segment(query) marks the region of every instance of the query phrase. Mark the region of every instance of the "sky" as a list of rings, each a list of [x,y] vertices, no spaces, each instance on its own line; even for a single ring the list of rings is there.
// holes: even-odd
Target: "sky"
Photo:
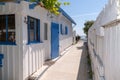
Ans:
[[[70,5],[66,6],[63,5],[61,6],[63,10],[64,9],[66,13],[67,11],[67,14],[71,16],[77,24],[74,28],[75,31],[76,29],[76,33],[81,36],[85,35],[83,31],[84,23],[89,20],[96,20],[97,17],[103,8],[104,8],[105,4],[107,4],[108,0],[62,0],[60,1],[65,1],[70,2]]]

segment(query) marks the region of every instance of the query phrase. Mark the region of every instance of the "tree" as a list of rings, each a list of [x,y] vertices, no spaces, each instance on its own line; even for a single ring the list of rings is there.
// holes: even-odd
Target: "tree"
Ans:
[[[89,28],[93,25],[94,21],[92,19],[91,21],[87,21],[84,23],[84,27],[83,30],[86,35],[87,36],[88,36],[88,32]]]
[[[69,5],[71,3],[67,2],[63,2],[63,3],[58,0],[37,0],[38,2],[39,3],[40,3],[48,10],[52,13],[56,14],[54,15],[59,15],[59,8],[62,4],[65,5]],[[31,2],[36,2],[36,0],[31,0]]]
[[[40,5],[45,8],[51,13],[56,14],[54,15],[59,15],[59,9],[62,4],[65,5],[69,5],[70,3],[69,2],[65,2],[62,0],[62,2],[59,0],[28,0],[31,2],[37,2],[38,4],[39,5]],[[0,2],[6,2],[15,1],[17,0],[0,0]]]

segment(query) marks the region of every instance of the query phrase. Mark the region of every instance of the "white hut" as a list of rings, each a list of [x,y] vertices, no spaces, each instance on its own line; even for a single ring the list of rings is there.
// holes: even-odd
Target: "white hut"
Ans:
[[[90,52],[92,63],[92,67],[94,74],[93,80],[120,80],[120,0],[109,0],[108,4],[106,5],[99,15],[96,21],[90,29],[89,28],[88,38],[89,54]]]
[[[36,2],[32,3],[28,1],[23,1],[18,0],[18,2],[0,2],[0,80],[24,80],[28,78],[29,76],[35,72],[40,68],[41,68],[45,60],[49,59],[53,59],[59,56],[60,54],[63,50],[71,45],[72,45],[73,33],[72,34],[73,30],[72,23],[75,24],[76,24],[72,19],[64,10],[60,9],[61,14],[58,16],[53,15],[49,15],[48,11],[46,9],[36,5],[37,4]]]

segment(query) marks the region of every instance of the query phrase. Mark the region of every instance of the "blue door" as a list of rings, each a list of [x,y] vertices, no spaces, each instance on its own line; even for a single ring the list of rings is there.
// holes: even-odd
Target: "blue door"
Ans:
[[[51,58],[53,59],[59,56],[59,24],[55,23],[51,23]]]

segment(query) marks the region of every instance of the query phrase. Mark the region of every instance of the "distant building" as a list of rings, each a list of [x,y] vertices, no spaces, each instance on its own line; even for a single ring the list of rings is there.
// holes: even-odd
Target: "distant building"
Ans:
[[[22,0],[5,0],[8,1],[16,1],[14,2],[0,2],[0,80],[24,80],[26,79],[39,69],[40,69],[45,61],[45,60],[49,59],[53,59],[58,57],[63,50],[72,45],[73,41],[73,29],[72,24],[76,24],[73,20],[65,11],[60,8],[59,10],[61,14],[58,16],[52,15],[54,14],[49,14],[47,10],[45,8],[41,7],[35,2],[33,3],[29,2],[29,0],[24,1]]]
[[[91,56],[92,64],[92,68],[94,73],[93,76],[93,80],[120,80],[120,0],[109,0],[108,4],[106,5],[105,6],[97,18],[95,22],[91,28],[89,29],[88,38],[88,42],[89,52]]]

